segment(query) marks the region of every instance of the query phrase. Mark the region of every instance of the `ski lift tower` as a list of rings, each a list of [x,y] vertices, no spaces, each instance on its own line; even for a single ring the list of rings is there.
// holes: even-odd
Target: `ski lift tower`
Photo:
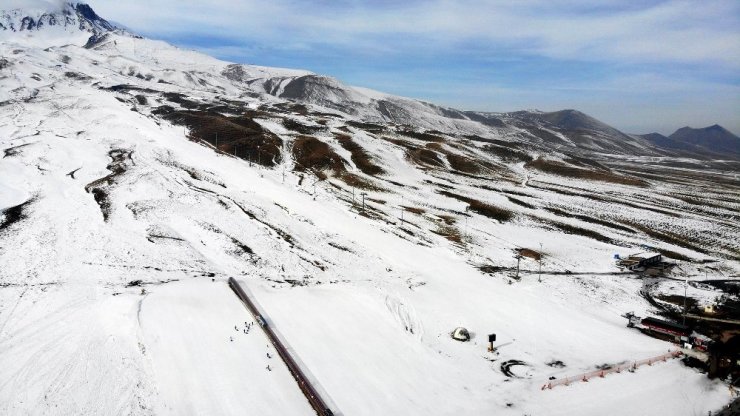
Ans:
[[[515,257],[517,261],[516,272],[514,279],[518,280],[520,279],[519,275],[520,271],[520,262],[523,256],[521,254],[517,253],[517,254]]]

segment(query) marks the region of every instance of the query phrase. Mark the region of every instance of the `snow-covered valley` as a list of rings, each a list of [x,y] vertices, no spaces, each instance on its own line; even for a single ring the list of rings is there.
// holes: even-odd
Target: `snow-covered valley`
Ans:
[[[656,313],[641,294],[643,279],[615,268],[613,255],[638,252],[645,243],[680,261],[689,279],[703,280],[702,261],[710,261],[719,277],[734,278],[740,270],[740,185],[735,162],[675,158],[631,136],[630,152],[614,151],[607,130],[575,137],[542,125],[526,127],[517,113],[496,115],[502,126],[412,100],[329,83],[296,90],[296,79],[310,75],[303,71],[237,66],[160,42],[112,32],[88,43],[89,32],[66,33],[53,37],[5,34],[0,43],[0,210],[0,414],[206,414],[307,415],[315,413],[259,328],[245,329],[254,319],[225,283],[234,276],[259,303],[267,318],[333,405],[335,415],[495,414],[510,415],[703,415],[732,401],[725,384],[675,360],[558,389],[540,390],[548,380],[663,354],[676,346],[626,327],[625,312]],[[524,256],[520,280],[513,277],[521,249],[542,253],[542,262]],[[470,342],[457,342],[449,334],[460,325],[472,332]],[[487,352],[489,333],[497,333],[496,352]],[[522,362],[504,373],[503,363]]]

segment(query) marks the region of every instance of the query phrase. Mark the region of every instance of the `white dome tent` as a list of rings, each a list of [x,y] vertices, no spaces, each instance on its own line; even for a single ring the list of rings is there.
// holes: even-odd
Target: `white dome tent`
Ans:
[[[451,335],[453,339],[463,342],[466,342],[470,340],[470,334],[468,330],[466,328],[462,327],[457,327],[452,333]]]

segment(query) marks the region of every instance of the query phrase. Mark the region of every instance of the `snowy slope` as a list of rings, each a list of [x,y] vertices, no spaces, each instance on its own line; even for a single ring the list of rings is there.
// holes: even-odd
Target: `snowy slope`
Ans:
[[[337,415],[406,414],[659,415],[704,414],[730,401],[725,386],[675,361],[551,391],[539,390],[549,377],[580,374],[596,367],[660,355],[674,346],[625,327],[624,311],[647,315],[652,308],[639,293],[644,283],[635,276],[614,274],[612,254],[636,252],[646,242],[690,260],[713,259],[727,276],[739,271],[737,233],[738,187],[731,184],[733,176],[713,164],[709,179],[702,169],[670,168],[659,157],[621,156],[610,167],[551,148],[527,131],[544,127],[506,121],[502,128],[451,114],[439,107],[339,84],[331,79],[301,71],[230,64],[160,42],[107,31],[93,41],[73,32],[44,47],[45,36],[11,36],[0,42],[0,54],[7,62],[0,72],[0,210],[0,402],[1,414],[312,414],[312,410],[259,328],[244,329],[253,319],[225,283],[234,276],[254,295],[269,320],[335,406]],[[527,272],[519,282],[511,278],[516,248],[538,249],[543,243],[542,282]],[[306,168],[298,148],[308,135],[342,159],[334,169],[320,161]],[[363,160],[341,136],[346,134],[383,173],[362,170]],[[532,162],[542,155],[569,167],[568,176]],[[466,326],[474,336],[468,344],[455,341],[448,334],[457,326]],[[475,200],[511,213],[510,218],[490,218]],[[486,352],[486,334],[497,332],[498,353]],[[263,147],[276,137],[277,156],[267,162]],[[665,236],[641,232],[641,223],[661,228]],[[507,376],[501,365],[511,360],[523,361]],[[522,270],[537,271],[538,262],[524,257]],[[226,133],[258,131],[263,134],[233,139]],[[710,182],[728,183],[724,190],[705,191]],[[690,244],[672,236],[703,235]],[[249,140],[266,141],[251,153]],[[665,178],[644,175],[661,168]],[[697,198],[712,202],[710,206],[691,203]]]

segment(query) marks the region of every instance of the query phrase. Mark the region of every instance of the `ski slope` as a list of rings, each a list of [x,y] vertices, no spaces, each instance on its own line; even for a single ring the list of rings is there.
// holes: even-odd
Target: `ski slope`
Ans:
[[[41,49],[41,38],[5,40],[0,45],[0,55],[12,58],[0,81],[0,146],[7,155],[0,160],[0,209],[24,204],[22,217],[0,231],[0,414],[211,414],[310,415],[311,409],[285,367],[270,354],[267,338],[257,329],[244,334],[245,324],[254,320],[225,283],[233,276],[251,291],[274,326],[343,415],[449,415],[485,413],[505,415],[694,415],[716,410],[730,400],[725,385],[675,361],[551,391],[539,390],[547,378],[593,370],[597,366],[661,355],[673,346],[626,328],[625,311],[647,314],[651,307],[639,294],[642,283],[636,276],[603,274],[613,272],[612,253],[636,251],[643,238],[570,219],[561,220],[589,227],[626,244],[617,245],[547,227],[534,218],[557,218],[542,206],[558,203],[589,212],[604,211],[604,203],[521,185],[530,174],[533,181],[603,194],[638,195],[640,191],[625,185],[596,183],[527,172],[522,165],[506,165],[517,181],[489,180],[492,186],[518,191],[537,208],[521,208],[501,193],[481,188],[477,181],[411,165],[401,148],[359,129],[351,129],[354,137],[388,173],[382,190],[367,191],[368,216],[351,203],[351,189],[331,175],[326,181],[302,180],[289,153],[273,168],[262,167],[187,138],[188,130],[153,115],[163,92],[178,92],[200,101],[236,100],[253,109],[286,101],[221,75],[227,63],[151,40],[115,35],[95,50],[72,43]],[[483,273],[480,264],[514,267],[513,249],[540,245],[544,254],[542,283],[532,273],[513,283],[510,272]],[[466,212],[466,203],[440,194],[436,182],[517,212],[516,220],[503,222]],[[737,224],[715,224],[694,213],[651,214],[678,227],[710,228],[719,235],[733,232]],[[418,117],[467,134],[484,128],[471,122],[423,114]],[[244,79],[266,79],[307,75],[283,70],[253,67]],[[453,217],[463,242],[456,243],[436,233],[443,214]],[[285,141],[287,149],[295,136],[270,116],[257,121]],[[105,88],[124,84],[143,89],[149,104],[137,104],[131,96]],[[332,118],[323,137],[349,162],[351,156],[330,140],[345,121]],[[459,343],[448,334],[459,325],[471,330],[471,342]],[[487,353],[487,333],[497,333],[497,353]],[[633,218],[647,215],[644,209],[632,206],[619,213]],[[511,378],[501,371],[502,363],[519,359]],[[399,221],[401,206],[424,208],[424,213],[405,212],[404,224]],[[540,264],[525,257],[521,269],[536,270]],[[723,262],[728,273],[739,268],[737,259]],[[670,249],[692,256],[702,255],[679,245]],[[313,117],[289,115],[309,125]],[[358,89],[368,100],[379,95]],[[548,273],[565,269],[574,275]]]

